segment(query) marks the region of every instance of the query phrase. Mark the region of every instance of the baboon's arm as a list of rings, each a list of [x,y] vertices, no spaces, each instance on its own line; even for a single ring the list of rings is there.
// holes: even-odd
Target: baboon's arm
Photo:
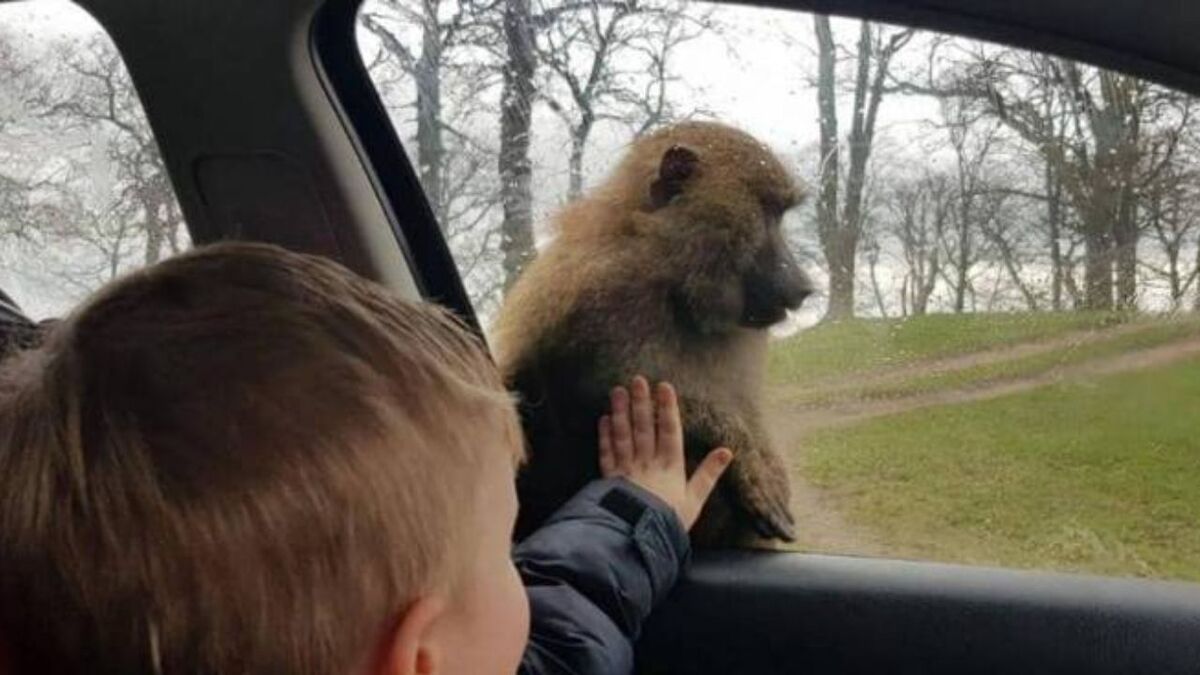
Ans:
[[[738,415],[723,412],[709,401],[683,398],[682,407],[683,420],[688,437],[698,439],[697,444],[704,446],[686,448],[690,467],[711,450],[720,446],[729,447],[734,453],[735,460],[722,479],[733,489],[740,508],[757,534],[768,539],[795,541],[795,523],[790,507],[790,487],[787,468],[755,420],[745,419]]]

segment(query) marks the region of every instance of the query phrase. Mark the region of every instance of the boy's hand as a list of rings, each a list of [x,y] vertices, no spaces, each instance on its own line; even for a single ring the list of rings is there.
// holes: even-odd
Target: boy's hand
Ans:
[[[645,378],[636,376],[629,389],[617,387],[611,391],[611,413],[602,417],[599,424],[600,467],[603,477],[622,476],[659,497],[673,508],[686,529],[690,530],[718,480],[734,457],[728,448],[718,448],[709,453],[696,468],[690,480],[686,476],[683,447],[683,435],[677,398],[673,386],[664,382],[657,384],[652,401],[649,386]]]

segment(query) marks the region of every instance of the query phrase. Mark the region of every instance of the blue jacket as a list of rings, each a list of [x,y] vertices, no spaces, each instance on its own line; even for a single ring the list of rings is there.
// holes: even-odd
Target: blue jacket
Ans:
[[[522,675],[621,675],[633,672],[633,645],[648,614],[670,591],[690,557],[688,536],[672,509],[658,498],[624,479],[609,479],[592,482],[551,517],[544,526],[517,545],[513,556],[528,593],[531,611],[530,639],[518,674]]]

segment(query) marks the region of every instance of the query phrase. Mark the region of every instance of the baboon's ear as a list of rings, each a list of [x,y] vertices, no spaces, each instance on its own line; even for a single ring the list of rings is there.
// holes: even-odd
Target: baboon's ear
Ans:
[[[665,206],[676,196],[682,192],[685,184],[696,172],[699,166],[699,158],[696,153],[685,147],[676,145],[669,148],[664,154],[661,160],[657,179],[652,184],[650,190],[650,199],[652,209],[656,210]]]

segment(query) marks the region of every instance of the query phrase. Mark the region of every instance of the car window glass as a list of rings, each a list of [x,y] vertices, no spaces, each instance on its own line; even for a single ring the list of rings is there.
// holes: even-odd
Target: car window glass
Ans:
[[[1136,77],[1050,55],[901,27],[787,11],[663,0],[626,4],[524,0],[495,4],[432,0],[366,0],[359,15],[361,54],[433,205],[480,316],[487,325],[525,262],[553,237],[552,214],[601,181],[629,142],[657,126],[685,119],[717,119],[745,129],[768,143],[809,187],[809,199],[784,219],[786,237],[821,291],[773,331],[765,381],[765,416],[791,472],[798,549],[1200,581],[1200,445],[1193,420],[1200,403],[1200,209],[1196,181],[1200,126],[1194,97]]]
[[[118,275],[187,248],[190,237],[145,114],[118,51],[100,25],[78,6],[62,0],[0,3],[0,287],[28,313],[38,318],[61,316],[89,292]]]

